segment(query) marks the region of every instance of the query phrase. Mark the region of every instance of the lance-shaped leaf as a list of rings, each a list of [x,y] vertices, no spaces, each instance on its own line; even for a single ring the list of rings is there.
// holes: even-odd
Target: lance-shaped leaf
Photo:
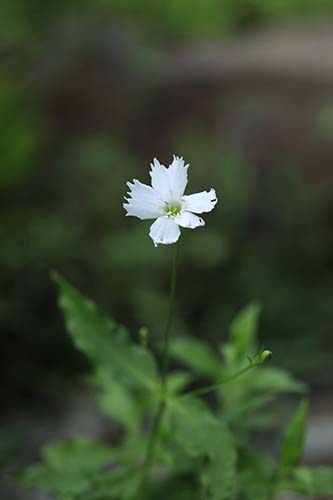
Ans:
[[[302,457],[304,445],[305,431],[308,402],[304,399],[300,404],[295,414],[289,424],[284,435],[282,447],[282,469],[284,474],[288,474],[299,461]]]
[[[102,377],[116,378],[118,382],[122,382],[131,387],[152,390],[156,389],[157,379],[157,372],[154,360],[150,353],[146,350],[132,342],[126,329],[109,318],[90,300],[85,298],[73,287],[57,274],[53,277],[60,289],[59,305],[64,315],[68,331],[76,347],[85,354],[95,367],[96,371]]]
[[[228,343],[221,348],[224,355],[226,363],[231,367],[237,366],[237,364],[242,363],[246,360],[247,356],[254,354],[256,348],[258,319],[259,319],[260,308],[258,304],[252,303],[240,312],[234,319],[231,324],[229,333],[230,339]]]

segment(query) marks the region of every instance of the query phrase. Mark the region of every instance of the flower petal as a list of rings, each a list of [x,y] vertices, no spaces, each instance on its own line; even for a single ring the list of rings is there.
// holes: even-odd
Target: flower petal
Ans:
[[[128,216],[135,216],[142,220],[147,219],[157,218],[163,214],[163,210],[164,204],[161,200],[158,194],[151,186],[148,186],[135,179],[134,179],[132,183],[128,182],[127,184],[130,189],[129,194],[128,192],[129,197],[124,199],[128,202],[123,204],[123,206],[126,211]]]
[[[205,224],[204,220],[200,217],[190,212],[184,211],[179,215],[175,217],[175,222],[181,226],[181,227],[194,229],[194,228],[205,225]]]
[[[166,216],[162,216],[157,219],[151,226],[149,235],[152,239],[154,243],[155,247],[159,244],[170,244],[174,243],[179,239],[180,233],[180,229],[178,225],[173,218]]]
[[[179,202],[184,193],[188,180],[187,174],[188,166],[184,164],[183,158],[174,156],[172,162],[168,168],[162,165],[155,157],[151,166],[151,170],[150,174],[152,179],[152,187],[159,193],[161,197],[166,203]]]
[[[189,165],[185,165],[183,158],[174,155],[173,160],[168,169],[169,185],[172,198],[171,201],[178,201],[183,195],[188,182],[188,175],[187,173]]]
[[[211,189],[209,192],[205,191],[197,193],[190,195],[185,195],[182,199],[184,203],[183,208],[186,212],[187,211],[193,212],[199,214],[212,211],[218,200],[217,199],[215,190]]]
[[[157,193],[159,193],[160,197],[166,202],[171,202],[170,192],[170,188],[168,170],[164,165],[162,165],[155,157],[151,165],[151,169],[150,174],[152,181],[152,186]]]

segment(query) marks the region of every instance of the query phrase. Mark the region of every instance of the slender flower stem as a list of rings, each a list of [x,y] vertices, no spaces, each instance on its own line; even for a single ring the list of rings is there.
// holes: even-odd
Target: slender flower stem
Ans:
[[[248,366],[247,366],[230,376],[225,378],[214,384],[182,394],[181,398],[190,396],[195,397],[209,393],[214,391],[224,384],[231,382],[241,376],[248,371],[254,368],[263,364],[267,361],[271,359],[272,352],[262,347],[254,359],[248,358],[249,362]]]
[[[161,369],[161,398],[159,402],[153,422],[152,428],[147,448],[141,485],[139,498],[142,498],[146,489],[147,483],[151,469],[154,464],[157,444],[160,432],[161,423],[162,421],[166,406],[166,402],[165,398],[167,383],[167,376],[169,360],[169,356],[170,336],[173,318],[177,277],[177,270],[179,254],[179,240],[176,244],[173,260],[171,278],[168,315],[163,340],[162,364]]]
[[[165,391],[167,375],[169,360],[169,356],[170,336],[173,319],[173,315],[175,299],[175,295],[177,278],[177,270],[179,255],[179,239],[176,244],[175,249],[173,260],[171,278],[171,282],[169,300],[169,305],[168,316],[164,334],[163,348],[162,363],[162,372],[161,376],[162,390]]]
[[[190,391],[179,396],[177,396],[183,398],[186,397],[195,397],[203,395],[216,390],[221,386],[225,384],[234,380],[253,368],[260,365],[252,363],[254,364],[250,364],[242,369],[231,376],[224,379],[214,384],[201,388]]]

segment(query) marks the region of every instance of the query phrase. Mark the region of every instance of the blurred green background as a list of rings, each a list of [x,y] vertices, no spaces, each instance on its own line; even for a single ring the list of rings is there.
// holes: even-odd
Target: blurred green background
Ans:
[[[235,313],[253,299],[262,303],[261,340],[274,351],[274,361],[321,390],[332,386],[333,262],[333,140],[333,31],[332,26],[333,4],[330,0],[171,0],[167,2],[116,0],[74,1],[2,0],[0,8],[0,205],[0,267],[1,291],[0,304],[2,407],[4,435],[9,421],[14,427],[12,434],[20,441],[16,416],[61,408],[63,395],[77,383],[77,376],[88,368],[69,342],[56,306],[56,295],[48,274],[54,268],[136,333],[142,324],[149,328],[152,339],[158,338],[166,309],[171,247],[154,248],[148,236],[149,223],[125,218],[122,203],[127,181],[134,178],[149,182],[148,166],[154,155],[168,165],[174,152],[191,164],[188,193],[215,187],[220,200],[214,212],[206,217],[206,229],[183,232],[176,326],[175,330],[210,339],[213,345],[225,337],[226,328]],[[1,446],[6,456],[17,449],[4,439]]]

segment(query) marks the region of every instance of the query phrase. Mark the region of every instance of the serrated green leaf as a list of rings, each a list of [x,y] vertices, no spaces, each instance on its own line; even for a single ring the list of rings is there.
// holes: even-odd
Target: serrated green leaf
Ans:
[[[293,476],[291,481],[287,483],[286,488],[288,490],[295,491],[308,497],[312,498],[316,498],[320,496],[330,497],[333,496],[333,467],[298,467],[293,472]]]
[[[96,370],[103,378],[108,377],[112,380],[116,378],[118,382],[124,383],[131,387],[154,391],[158,385],[157,371],[154,359],[148,351],[132,342],[125,328],[117,324],[100,311],[93,302],[85,298],[73,287],[58,275],[54,275],[54,281],[58,284],[60,292],[59,305],[63,312],[68,330],[76,347],[84,353],[93,364]]]
[[[62,499],[66,500],[88,489],[99,473],[99,469],[114,459],[115,453],[112,449],[87,439],[78,439],[80,440],[54,444],[43,449],[42,454],[43,463],[30,467],[16,478],[23,485],[39,488],[50,493],[58,496]]]
[[[221,377],[222,368],[222,364],[208,345],[200,340],[188,337],[181,337],[173,340],[170,346],[170,355],[182,363],[188,366],[196,373],[203,376],[216,378]]]
[[[201,401],[188,398],[180,398],[171,402],[170,410],[173,423],[173,432],[176,439],[182,446],[184,450],[189,456],[207,458],[207,464],[204,468],[202,475],[203,482],[207,491],[207,499],[216,500],[230,500],[233,496],[236,468],[236,450],[234,440],[227,426],[217,419]]]
[[[291,420],[285,432],[282,445],[282,470],[284,474],[288,474],[298,462],[301,458],[303,452],[305,433],[307,410],[308,404],[306,400],[302,400],[295,414]]]
[[[32,466],[17,478],[20,483],[26,486],[36,487],[56,496],[61,500],[127,500],[135,498],[140,482],[142,471],[138,467],[118,465],[122,457],[122,449],[112,449],[86,439],[81,439],[76,441],[55,444],[44,449],[42,453],[43,461],[40,465]],[[128,456],[128,465],[131,461]],[[110,470],[103,471],[106,467]]]

